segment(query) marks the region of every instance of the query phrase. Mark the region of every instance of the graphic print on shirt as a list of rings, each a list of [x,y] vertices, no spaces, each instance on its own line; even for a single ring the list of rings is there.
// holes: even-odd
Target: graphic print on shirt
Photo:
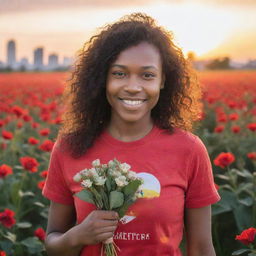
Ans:
[[[140,192],[140,198],[155,198],[160,196],[161,188],[161,186],[159,180],[153,175],[148,173],[142,172],[143,173],[138,173],[137,176],[143,179],[143,184],[139,187],[138,192],[139,194]],[[122,224],[126,224],[130,222],[136,218],[136,216],[130,211],[129,213],[120,219],[120,221]]]

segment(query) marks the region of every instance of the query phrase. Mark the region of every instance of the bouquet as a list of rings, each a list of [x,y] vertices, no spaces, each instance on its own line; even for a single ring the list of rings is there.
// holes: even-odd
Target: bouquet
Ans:
[[[134,171],[130,170],[131,166],[126,163],[121,163],[116,159],[108,161],[108,164],[101,164],[99,159],[97,159],[92,162],[92,168],[83,170],[77,173],[74,177],[74,181],[80,182],[83,189],[75,195],[82,200],[94,204],[98,210],[112,210],[117,212],[120,218],[124,216],[130,205],[136,201],[141,195],[139,191],[139,187],[143,183],[142,179],[138,177]],[[106,256],[117,256],[117,249],[120,250],[111,237],[111,239],[106,240],[102,246],[102,251],[104,250]]]

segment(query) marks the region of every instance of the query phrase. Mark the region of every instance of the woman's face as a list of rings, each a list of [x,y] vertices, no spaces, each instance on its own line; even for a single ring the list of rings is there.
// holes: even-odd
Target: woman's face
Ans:
[[[106,89],[106,97],[112,109],[111,116],[111,121],[120,123],[142,122],[144,123],[151,122],[151,111],[157,103],[159,98],[160,90],[163,86],[162,64],[160,54],[156,47],[146,42],[144,42],[126,49],[119,54],[115,62],[110,67],[107,78]]]

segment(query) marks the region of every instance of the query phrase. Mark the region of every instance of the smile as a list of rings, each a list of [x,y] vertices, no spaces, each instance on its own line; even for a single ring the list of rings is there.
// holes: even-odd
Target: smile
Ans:
[[[121,101],[128,105],[132,105],[133,106],[142,104],[144,101],[145,100],[125,100],[121,99]]]

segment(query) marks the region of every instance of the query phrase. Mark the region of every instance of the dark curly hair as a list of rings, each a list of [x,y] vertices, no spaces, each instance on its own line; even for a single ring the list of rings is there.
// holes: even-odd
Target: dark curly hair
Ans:
[[[84,46],[80,52],[64,95],[65,102],[67,107],[62,126],[59,133],[59,137],[71,153],[73,157],[79,157],[85,153],[87,149],[93,145],[93,143],[110,121],[111,112],[111,108],[106,98],[106,81],[109,68],[121,52],[129,47],[137,45],[142,42],[147,42],[158,48],[162,59],[163,71],[165,78],[164,88],[160,92],[160,96],[157,105],[152,109],[151,114],[153,120],[156,125],[161,128],[173,132],[173,127],[177,127],[187,130],[192,130],[193,121],[197,120],[200,109],[199,102],[201,95],[200,87],[196,79],[195,74],[191,69],[183,55],[182,50],[173,43],[173,37],[172,33],[157,25],[154,19],[147,15],[142,13],[133,13],[133,14],[125,16],[115,23],[106,25],[98,34],[93,36]]]

